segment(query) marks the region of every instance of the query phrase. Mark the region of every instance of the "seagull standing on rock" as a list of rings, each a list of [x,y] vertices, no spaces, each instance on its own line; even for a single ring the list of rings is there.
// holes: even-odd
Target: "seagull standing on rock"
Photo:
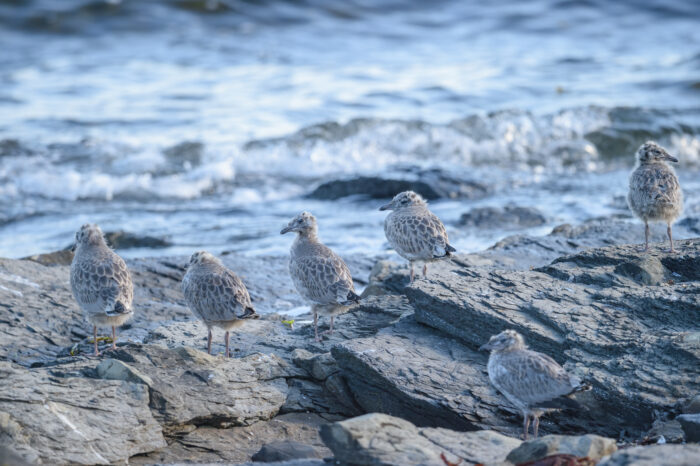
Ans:
[[[288,225],[281,230],[280,234],[285,234],[289,232],[296,232],[297,236],[291,248],[289,267],[291,277],[296,289],[303,298],[311,301],[314,318],[314,333],[316,341],[320,341],[318,333],[318,314],[331,315],[329,334],[333,333],[334,316],[344,311],[349,306],[360,301],[360,296],[356,294],[351,274],[345,262],[329,248],[320,242],[317,235],[317,220],[310,212],[302,212],[290,221]]]
[[[644,251],[648,251],[649,241],[649,221],[664,221],[667,225],[667,232],[670,244],[670,252],[674,252],[671,224],[681,215],[683,204],[683,197],[679,182],[674,169],[666,163],[679,161],[663,148],[650,141],[640,146],[636,154],[637,164],[630,177],[629,185],[628,204],[633,213],[645,223],[645,246]]]
[[[242,324],[247,320],[259,318],[252,305],[249,294],[244,284],[237,275],[223,265],[219,259],[205,251],[199,251],[192,254],[182,284],[183,293],[193,314],[203,322],[208,327],[208,335],[207,352],[211,355],[212,335],[212,327],[219,327],[225,329],[225,356],[230,358],[229,342],[231,329]]]
[[[99,355],[97,336],[97,326],[112,326],[112,349],[116,349],[116,334],[115,327],[122,325],[133,316],[132,302],[133,298],[133,286],[131,276],[123,259],[111,250],[105,241],[101,230],[96,224],[84,224],[76,234],[75,254],[71,264],[70,281],[73,295],[89,321],[93,325],[94,347],[94,356]]]
[[[490,380],[494,387],[524,414],[524,440],[528,439],[530,419],[534,417],[533,428],[534,438],[538,437],[539,417],[546,412],[555,409],[580,408],[579,403],[567,397],[576,392],[590,389],[590,386],[582,385],[576,377],[570,375],[551,357],[528,349],[522,336],[514,330],[506,330],[489,338],[491,339],[479,349],[491,351],[487,367]]]
[[[393,211],[386,217],[384,227],[386,238],[398,254],[410,262],[410,284],[414,279],[414,261],[424,261],[423,270],[423,278],[427,276],[427,262],[448,258],[456,249],[449,244],[448,236],[444,226],[440,219],[430,211],[425,200],[418,194],[412,191],[406,191],[396,195],[391,202],[381,207],[380,211],[389,210]]]

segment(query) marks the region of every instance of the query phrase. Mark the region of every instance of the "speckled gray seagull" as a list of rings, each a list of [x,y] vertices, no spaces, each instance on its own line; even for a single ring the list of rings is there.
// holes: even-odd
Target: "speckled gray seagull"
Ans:
[[[320,242],[317,235],[317,225],[316,218],[308,212],[302,212],[290,221],[280,233],[296,232],[297,236],[291,248],[289,267],[291,278],[300,295],[312,303],[312,310],[314,317],[314,333],[316,341],[320,341],[318,334],[318,314],[331,315],[329,334],[333,332],[334,316],[344,311],[351,305],[359,301],[360,297],[355,293],[353,281],[349,269],[343,260],[329,248]]]
[[[549,356],[528,349],[522,336],[514,330],[506,330],[490,338],[479,350],[491,350],[487,368],[490,380],[494,387],[522,412],[524,417],[524,439],[527,441],[530,419],[534,417],[533,428],[534,437],[538,437],[539,417],[546,412],[555,409],[580,408],[579,403],[567,397],[576,392],[590,389],[589,385],[582,385],[579,379],[568,374],[565,369]]]
[[[383,206],[378,210],[393,210],[385,219],[384,227],[386,238],[397,253],[402,257],[408,260],[410,264],[410,280],[412,284],[414,277],[414,261],[424,261],[423,272],[423,278],[427,276],[427,262],[448,258],[456,249],[449,244],[448,236],[444,226],[440,219],[430,211],[425,200],[419,195],[411,190],[396,195],[391,202]]]
[[[637,163],[635,168],[630,177],[629,183],[628,204],[633,213],[645,222],[645,251],[648,250],[649,236],[649,221],[664,221],[667,225],[667,232],[670,244],[670,252],[674,252],[672,233],[672,224],[681,214],[683,207],[683,197],[679,182],[674,169],[665,162],[679,162],[676,158],[672,156],[663,148],[653,142],[649,141],[642,145],[636,153]]]
[[[97,336],[97,326],[112,326],[112,349],[116,349],[116,334],[115,327],[122,325],[133,316],[132,302],[133,298],[133,286],[131,277],[124,260],[111,250],[104,240],[103,233],[97,225],[91,224],[84,224],[76,234],[75,254],[71,266],[70,281],[73,294],[80,307],[85,314],[88,321],[93,324],[94,348],[94,354],[99,355]]]
[[[193,314],[203,322],[208,328],[208,336],[207,351],[211,355],[212,335],[212,327],[218,327],[225,330],[225,357],[230,357],[229,342],[231,329],[240,325],[250,319],[257,319],[259,316],[253,308],[247,288],[237,275],[223,265],[219,259],[205,251],[199,251],[192,254],[182,284],[183,293]]]

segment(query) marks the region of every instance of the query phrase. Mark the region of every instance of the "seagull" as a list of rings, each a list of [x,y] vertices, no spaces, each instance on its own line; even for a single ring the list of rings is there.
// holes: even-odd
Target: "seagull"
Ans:
[[[406,191],[396,195],[391,202],[380,207],[379,211],[394,210],[385,218],[384,229],[388,241],[398,254],[410,262],[410,284],[414,279],[413,261],[424,261],[423,270],[423,278],[427,276],[427,262],[447,258],[457,250],[449,244],[448,236],[444,226],[440,219],[430,211],[425,200],[418,194],[412,191]]]
[[[683,197],[679,182],[674,170],[667,162],[679,162],[676,158],[672,156],[663,148],[650,140],[642,145],[636,153],[637,163],[635,168],[630,177],[629,183],[628,204],[633,213],[645,223],[645,246],[644,251],[648,251],[649,241],[649,221],[664,221],[667,225],[667,232],[670,244],[670,252],[674,253],[671,224],[680,216],[683,206]]]
[[[289,267],[291,277],[296,288],[300,295],[312,303],[312,310],[314,317],[314,333],[316,341],[320,341],[318,333],[318,314],[331,315],[329,334],[333,333],[334,316],[360,300],[360,296],[356,294],[351,274],[345,262],[329,248],[320,242],[317,235],[317,220],[310,212],[302,212],[292,219],[286,227],[281,230],[280,234],[285,234],[289,232],[296,232],[297,236],[291,248]]]
[[[85,314],[89,322],[93,324],[94,348],[94,355],[99,356],[97,337],[97,326],[112,326],[112,349],[116,349],[116,332],[115,327],[122,325],[133,316],[132,302],[133,298],[133,286],[131,276],[123,259],[111,250],[105,241],[101,229],[96,224],[84,224],[76,233],[75,253],[71,266],[70,281],[73,294],[78,304]]]
[[[229,344],[230,330],[240,325],[247,320],[260,318],[252,306],[249,294],[244,284],[237,275],[223,265],[219,259],[205,251],[199,251],[192,254],[182,281],[182,289],[191,312],[208,327],[208,335],[207,352],[211,355],[212,335],[212,327],[219,327],[225,329],[225,357],[230,357]]]
[[[590,389],[590,385],[582,385],[579,379],[568,374],[565,369],[549,356],[528,349],[522,336],[514,330],[506,330],[491,337],[489,341],[478,349],[491,351],[487,367],[490,380],[494,387],[522,412],[524,417],[524,440],[527,440],[530,419],[534,417],[533,428],[534,438],[538,436],[539,419],[542,414],[553,409],[580,408],[579,403],[567,397],[574,393]]]

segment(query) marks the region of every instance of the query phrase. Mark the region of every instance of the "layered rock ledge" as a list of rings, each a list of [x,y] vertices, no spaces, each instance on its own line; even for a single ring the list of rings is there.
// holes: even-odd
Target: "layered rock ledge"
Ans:
[[[428,279],[419,279],[409,286],[406,265],[378,262],[364,258],[350,261],[353,273],[367,284],[362,303],[336,320],[336,332],[317,344],[303,315],[290,327],[274,312],[299,306],[281,258],[266,258],[266,272],[259,272],[253,259],[229,255],[223,259],[243,275],[258,306],[267,314],[231,337],[235,358],[223,358],[220,335],[215,335],[215,355],[205,355],[206,329],[192,318],[178,289],[186,257],[129,260],[136,288],[136,319],[119,332],[118,349],[92,359],[90,332],[70,294],[67,266],[45,261],[0,259],[0,433],[3,446],[0,457],[33,464],[165,464],[183,462],[244,464],[254,459],[287,465],[350,464],[444,464],[461,458],[465,464],[518,464],[532,450],[579,456],[597,455],[602,464],[665,464],[663,458],[677,458],[680,464],[696,456],[700,384],[700,239],[678,241],[676,254],[668,254],[657,244],[645,255],[629,244],[576,251],[587,244],[588,227],[538,238],[513,237],[490,250],[431,265]],[[577,398],[587,409],[579,413],[559,412],[543,416],[541,444],[520,443],[521,416],[490,386],[486,372],[487,354],[476,351],[491,335],[507,328],[521,331],[532,348],[549,354],[594,387]],[[652,441],[667,445],[641,446]]]

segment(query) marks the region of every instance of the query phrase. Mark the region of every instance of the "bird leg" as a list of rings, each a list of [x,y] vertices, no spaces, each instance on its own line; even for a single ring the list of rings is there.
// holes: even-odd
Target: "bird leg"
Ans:
[[[227,331],[225,333],[225,357],[228,358],[230,357],[229,345],[230,337],[230,333],[231,332]]]
[[[112,350],[116,350],[116,333],[115,326],[112,326]]]
[[[97,328],[94,324],[93,329],[93,334],[94,340],[93,338],[94,344],[94,356],[99,356],[100,354],[98,349],[97,332]]]
[[[645,245],[644,250],[645,252],[648,251],[649,245],[649,227],[648,222],[645,222]]]
[[[423,268],[423,278],[425,279],[427,276],[427,263],[424,263]]]
[[[319,338],[318,331],[318,315],[317,311],[314,310],[314,330],[315,340],[316,342],[320,342],[322,340]]]
[[[326,331],[322,333],[332,335],[333,333],[334,316],[331,316],[330,319],[330,325],[329,330]]]
[[[669,223],[667,228],[667,232],[670,244],[670,252],[673,253],[675,252],[674,249],[673,245],[672,230],[671,224]]]
[[[414,271],[413,262],[410,262],[410,276],[409,285],[413,283],[414,279]]]
[[[212,338],[212,331],[210,327],[208,330],[208,337],[207,350],[208,354],[212,355],[211,354]]]
[[[528,439],[528,433],[530,421],[530,415],[525,413],[524,418],[524,423],[523,428],[524,432],[523,434],[523,438],[526,442]]]
[[[537,438],[538,436],[539,420],[539,416],[535,415],[537,416],[534,416],[533,426],[533,430],[534,438]]]

